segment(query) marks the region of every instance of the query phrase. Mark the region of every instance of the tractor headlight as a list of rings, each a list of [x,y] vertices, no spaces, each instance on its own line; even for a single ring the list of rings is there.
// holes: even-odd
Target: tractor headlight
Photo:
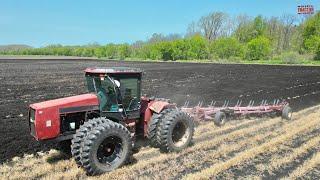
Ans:
[[[30,108],[29,113],[29,122],[30,132],[32,136],[36,137],[35,126],[35,122],[36,124],[35,119],[35,115],[36,111],[34,109]]]
[[[35,110],[34,109],[30,109],[29,119],[30,123],[34,123],[35,121]]]

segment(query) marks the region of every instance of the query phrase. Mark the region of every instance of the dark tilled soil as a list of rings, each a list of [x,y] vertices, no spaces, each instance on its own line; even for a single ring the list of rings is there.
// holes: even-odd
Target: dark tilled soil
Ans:
[[[28,128],[27,113],[28,105],[35,102],[74,95],[86,92],[83,75],[83,70],[87,67],[106,67],[119,66],[138,67],[145,71],[143,86],[143,93],[152,96],[169,98],[179,105],[183,105],[186,100],[190,101],[190,105],[195,105],[200,101],[208,104],[213,100],[217,100],[221,105],[226,98],[235,103],[237,99],[241,99],[245,102],[253,98],[256,102],[266,99],[283,98],[289,101],[294,110],[299,110],[317,104],[320,100],[320,67],[279,66],[245,65],[202,64],[188,63],[154,63],[105,61],[83,60],[0,60],[0,88],[1,92],[0,97],[0,144],[2,145],[0,149],[0,162],[10,159],[15,156],[19,156],[25,153],[32,153],[52,147],[52,144],[41,144],[35,141],[30,137]]]

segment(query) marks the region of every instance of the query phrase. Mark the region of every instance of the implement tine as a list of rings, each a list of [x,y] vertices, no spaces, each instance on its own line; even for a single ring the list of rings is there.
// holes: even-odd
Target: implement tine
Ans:
[[[240,100],[239,106],[241,106],[242,102],[242,100]]]
[[[186,107],[187,108],[189,104],[189,101],[186,101],[184,105],[184,107]]]
[[[252,99],[251,101],[250,99],[248,106],[249,108],[251,105]]]
[[[255,101],[253,99],[251,107],[252,106],[254,106]]]
[[[213,99],[210,104],[211,107],[213,104]]]
[[[227,108],[229,106],[229,102],[230,102],[228,99],[226,106]]]

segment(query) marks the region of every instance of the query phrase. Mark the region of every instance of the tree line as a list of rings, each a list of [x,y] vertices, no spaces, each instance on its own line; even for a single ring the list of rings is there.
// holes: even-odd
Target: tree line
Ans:
[[[0,51],[0,54],[25,55],[50,55],[73,56],[95,57],[111,59],[123,59],[130,58],[160,60],[215,60],[219,59],[230,60],[263,60],[281,58],[285,60],[289,63],[298,56],[305,55],[311,55],[314,60],[320,60],[320,12],[310,16],[300,17],[286,14],[280,17],[273,17],[267,18],[262,16],[250,17],[246,15],[240,15],[235,17],[231,17],[227,14],[222,12],[213,12],[188,25],[186,35],[174,34],[165,35],[155,33],[147,41],[140,41],[130,44],[114,44],[110,43],[105,45],[93,44],[82,46],[70,46],[54,45],[38,48],[32,48],[8,50]]]

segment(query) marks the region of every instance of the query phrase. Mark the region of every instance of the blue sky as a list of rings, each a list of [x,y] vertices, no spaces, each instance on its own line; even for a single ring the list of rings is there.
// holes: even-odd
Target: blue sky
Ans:
[[[37,47],[53,44],[74,45],[81,45],[94,42],[102,44],[111,43],[121,43],[126,42],[131,43],[137,40],[145,40],[150,37],[153,33],[161,33],[165,34],[176,33],[185,34],[188,24],[213,11],[220,11],[225,12],[231,15],[245,14],[252,16],[261,15],[269,17],[272,16],[280,16],[285,13],[296,14],[297,9],[297,5],[313,4],[316,10],[320,10],[320,0],[314,0],[309,1],[305,0],[220,0],[148,0],[90,0],[29,0],[25,1],[21,0],[0,0],[0,44],[26,44]]]

